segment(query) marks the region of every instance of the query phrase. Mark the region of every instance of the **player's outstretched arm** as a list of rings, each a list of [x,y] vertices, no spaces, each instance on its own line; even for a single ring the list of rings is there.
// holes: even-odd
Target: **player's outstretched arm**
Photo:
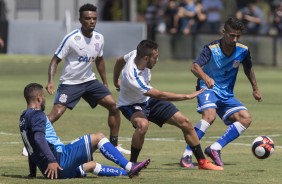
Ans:
[[[120,83],[119,78],[120,75],[122,70],[126,63],[124,59],[122,58],[124,57],[121,57],[117,59],[114,67],[113,76],[113,81],[115,86],[118,91],[119,91],[120,87]]]
[[[154,88],[151,88],[150,90],[145,93],[144,94],[144,95],[152,97],[160,100],[173,101],[178,101],[189,100],[194,98],[204,91],[206,89],[202,89],[198,91],[194,92],[191,94],[180,94],[169,92],[160,91]]]
[[[203,92],[204,91],[207,89],[203,88],[190,94],[189,95],[189,99],[193,99]]]

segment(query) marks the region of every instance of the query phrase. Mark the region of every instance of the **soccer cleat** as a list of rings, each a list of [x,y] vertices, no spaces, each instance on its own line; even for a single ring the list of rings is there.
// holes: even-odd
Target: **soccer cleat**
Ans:
[[[23,147],[22,152],[23,157],[24,156],[28,156],[28,153],[25,147]]]
[[[199,169],[204,170],[224,170],[224,169],[223,167],[212,164],[208,159],[201,159],[198,161],[199,165],[198,164]]]
[[[180,162],[180,166],[182,167],[189,168],[194,168],[194,164],[192,162],[192,156],[187,155],[187,156],[181,158]]]
[[[220,150],[214,150],[210,148],[210,146],[205,149],[205,154],[211,158],[214,162],[215,164],[219,166],[223,166],[224,164],[221,159]]]
[[[140,171],[148,166],[150,162],[150,159],[145,159],[145,160],[141,162],[133,163],[131,170],[128,172],[128,176],[131,178],[138,176]]]
[[[132,152],[121,147],[122,144],[118,144],[120,145],[116,146],[116,150],[117,148],[119,152],[123,154],[127,154],[130,155],[131,153]]]

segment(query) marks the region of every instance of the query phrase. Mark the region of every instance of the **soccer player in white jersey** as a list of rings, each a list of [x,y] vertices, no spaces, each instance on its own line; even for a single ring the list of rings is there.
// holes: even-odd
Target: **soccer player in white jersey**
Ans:
[[[54,80],[56,71],[59,63],[65,58],[64,66],[60,78],[60,82],[54,102],[54,105],[51,111],[48,115],[49,120],[53,123],[59,119],[67,109],[73,109],[82,97],[93,109],[98,104],[102,106],[108,110],[108,123],[110,130],[110,142],[121,152],[125,154],[130,154],[130,151],[122,148],[118,143],[118,137],[120,125],[120,112],[116,107],[116,103],[113,97],[107,87],[108,85],[106,76],[105,65],[103,57],[104,38],[102,34],[98,33],[95,29],[97,18],[96,6],[89,4],[85,4],[79,8],[80,15],[79,20],[81,24],[81,28],[73,31],[67,35],[65,37],[59,46],[49,65],[48,78],[48,83],[46,86],[48,93],[52,95],[54,92],[55,87]],[[92,70],[93,64],[94,62],[102,80],[103,84],[97,80],[94,72]]]
[[[132,139],[130,161],[137,162],[138,157],[144,143],[145,136],[149,126],[149,121],[154,123],[161,127],[166,123],[177,127],[181,129],[186,143],[190,145],[196,157],[199,164],[199,169],[218,170],[223,170],[223,168],[212,164],[209,160],[206,159],[203,153],[196,133],[190,120],[181,113],[170,101],[190,100],[194,98],[205,90],[202,89],[191,94],[179,94],[168,92],[163,92],[158,90],[150,85],[151,75],[151,70],[155,65],[158,59],[158,44],[149,40],[143,40],[138,44],[137,49],[117,59],[114,69],[114,83],[116,87],[120,92],[117,105],[123,114],[132,124],[135,128]]]
[[[246,75],[252,87],[253,95],[254,99],[259,102],[263,100],[257,84],[255,74],[252,65],[252,61],[248,47],[238,42],[240,36],[244,28],[243,24],[240,20],[230,17],[225,23],[222,38],[214,41],[209,44],[205,45],[202,51],[193,64],[191,71],[198,78],[197,85],[197,89],[206,88],[206,90],[198,96],[198,106],[197,111],[202,114],[202,119],[196,123],[195,129],[200,140],[204,136],[206,131],[215,120],[217,114],[228,127],[225,133],[214,143],[205,149],[205,153],[214,161],[216,165],[223,166],[224,164],[221,158],[221,149],[238,137],[250,126],[252,119],[250,114],[245,106],[240,101],[235,98],[233,90],[235,85],[236,79],[240,64],[242,63],[245,75]],[[187,146],[180,163],[184,167],[191,167],[192,162],[191,158],[192,152],[189,146]]]

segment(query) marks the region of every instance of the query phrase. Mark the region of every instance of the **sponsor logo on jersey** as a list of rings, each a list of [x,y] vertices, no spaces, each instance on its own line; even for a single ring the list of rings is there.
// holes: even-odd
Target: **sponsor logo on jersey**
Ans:
[[[79,62],[94,62],[95,61],[95,57],[94,57],[80,56],[78,59]]]
[[[240,60],[234,60],[233,64],[233,68],[238,68],[240,63]]]
[[[67,99],[68,96],[65,94],[61,94],[59,100],[61,103],[66,103]]]
[[[75,36],[74,40],[75,39],[77,41],[81,39],[81,37],[79,36]]]

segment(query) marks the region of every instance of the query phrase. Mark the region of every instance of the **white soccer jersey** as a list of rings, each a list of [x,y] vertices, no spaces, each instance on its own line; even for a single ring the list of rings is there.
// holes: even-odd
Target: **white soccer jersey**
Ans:
[[[150,69],[146,68],[142,71],[138,69],[134,61],[137,51],[135,50],[123,56],[125,61],[126,61],[126,64],[123,69],[120,78],[120,94],[118,100],[117,107],[123,106],[130,105],[137,103],[142,103],[146,102],[149,98],[148,96],[142,95],[151,89],[150,83],[151,75]]]
[[[104,39],[103,35],[93,30],[93,34],[91,38],[88,38],[83,35],[80,29],[77,29],[66,35],[55,53],[56,56],[61,59],[65,58],[63,69],[60,78],[60,82],[63,84],[80,84],[92,80],[96,79],[95,74],[92,69],[93,65],[97,57],[103,56]]]

